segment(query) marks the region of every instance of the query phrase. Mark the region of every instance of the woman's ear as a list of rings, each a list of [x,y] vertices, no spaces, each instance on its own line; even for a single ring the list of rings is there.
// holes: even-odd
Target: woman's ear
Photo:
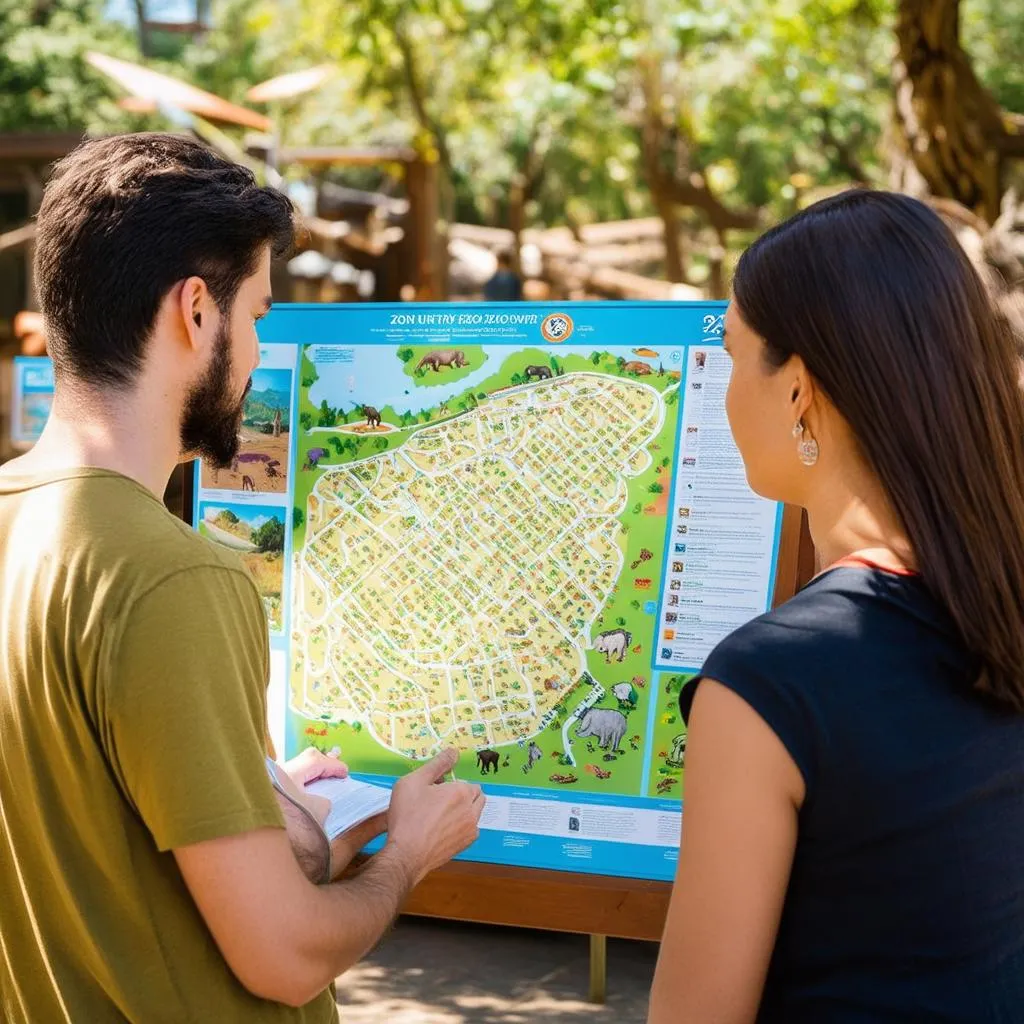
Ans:
[[[794,423],[800,422],[806,417],[813,406],[816,395],[814,383],[801,357],[794,355],[782,372],[787,373],[789,384],[788,401],[791,417]]]

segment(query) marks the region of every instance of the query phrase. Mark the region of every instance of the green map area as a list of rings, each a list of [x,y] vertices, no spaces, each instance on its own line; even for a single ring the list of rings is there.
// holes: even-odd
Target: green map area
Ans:
[[[309,396],[320,375],[307,347],[302,357],[293,543],[291,724],[298,746],[339,747],[359,771],[394,776],[451,744],[463,750],[458,777],[543,788],[677,797],[683,730],[677,711],[679,677],[651,677],[653,614],[662,572],[673,454],[678,432],[680,374],[612,350],[584,354],[510,348],[493,375],[436,407],[416,411],[312,403]],[[451,366],[425,367],[432,378],[483,366],[480,347],[464,346]],[[407,370],[435,350],[381,348],[381,358],[399,358]],[[649,778],[642,778],[646,744],[654,745]]]

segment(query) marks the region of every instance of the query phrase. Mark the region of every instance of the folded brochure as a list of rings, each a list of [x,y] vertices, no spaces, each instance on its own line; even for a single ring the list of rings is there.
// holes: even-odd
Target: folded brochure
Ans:
[[[331,809],[323,827],[330,841],[370,818],[387,810],[391,800],[391,789],[385,787],[348,778],[330,778],[313,781],[304,787],[306,792],[328,798],[331,802]]]
[[[322,828],[330,841],[370,818],[387,810],[390,804],[391,790],[387,787],[358,781],[351,778],[331,778],[317,780],[306,785],[305,791],[328,799],[332,806]],[[268,757],[266,761],[267,770],[275,789],[286,799],[301,810],[313,821],[312,815],[296,801],[292,794],[293,790],[282,767]]]

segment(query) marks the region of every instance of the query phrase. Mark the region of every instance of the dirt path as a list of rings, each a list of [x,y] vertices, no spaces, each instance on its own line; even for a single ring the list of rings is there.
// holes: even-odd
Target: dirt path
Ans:
[[[587,1003],[589,952],[587,937],[405,918],[366,960],[337,981],[341,1024],[550,1024],[576,1022],[591,1024],[644,1024],[657,950],[655,944],[610,940],[608,946],[608,1004],[602,1007]]]

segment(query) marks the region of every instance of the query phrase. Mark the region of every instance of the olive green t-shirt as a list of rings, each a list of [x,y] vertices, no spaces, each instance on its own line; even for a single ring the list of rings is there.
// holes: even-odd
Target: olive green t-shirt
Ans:
[[[0,477],[0,1019],[11,1024],[136,1022],[140,1024],[326,1022],[337,1019],[331,990],[299,1010],[254,997],[237,981],[221,955],[188,892],[171,851],[178,847],[263,827],[284,827],[265,768],[268,641],[264,610],[254,584],[236,557],[194,533],[139,484],[112,472],[84,469],[37,477]]]

